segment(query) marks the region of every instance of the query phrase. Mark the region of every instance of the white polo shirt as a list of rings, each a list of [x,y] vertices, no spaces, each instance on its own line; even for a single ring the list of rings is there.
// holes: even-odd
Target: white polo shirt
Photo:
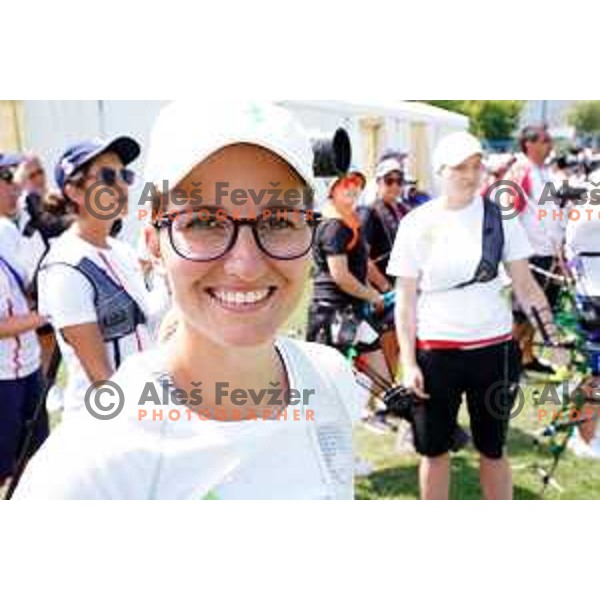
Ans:
[[[22,237],[16,224],[10,219],[0,215],[0,255],[10,264],[12,268],[16,270],[26,283],[29,283],[29,273],[27,269],[26,263],[23,259],[22,245]]]
[[[29,331],[14,337],[0,339],[0,380],[13,380],[27,377],[40,368],[40,349],[35,331]],[[15,277],[7,267],[0,260],[0,321],[17,316],[23,316],[30,313],[28,303]]]
[[[443,197],[433,200],[409,213],[401,222],[388,268],[388,275],[418,279],[417,322],[417,339],[422,342],[448,342],[469,345],[488,344],[511,335],[513,319],[510,292],[504,284],[505,280],[502,274],[489,283],[477,283],[458,289],[454,287],[472,279],[481,260],[484,210],[482,197],[476,197],[470,204],[458,211],[445,208]],[[530,258],[532,250],[519,219],[503,220],[505,239],[503,261],[508,262]]]

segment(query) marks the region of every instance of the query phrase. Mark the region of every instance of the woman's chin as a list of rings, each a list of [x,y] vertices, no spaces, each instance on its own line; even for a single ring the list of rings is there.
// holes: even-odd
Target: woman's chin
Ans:
[[[243,348],[248,348],[265,345],[273,341],[278,333],[278,327],[273,318],[271,321],[262,323],[252,322],[241,323],[223,322],[215,322],[208,324],[204,321],[198,324],[197,329],[202,332],[204,336],[214,341],[217,345],[229,347],[233,350]]]

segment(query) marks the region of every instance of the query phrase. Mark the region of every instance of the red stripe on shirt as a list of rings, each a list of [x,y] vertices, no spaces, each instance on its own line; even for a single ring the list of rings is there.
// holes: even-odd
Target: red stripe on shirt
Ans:
[[[420,350],[449,350],[453,349],[468,350],[481,348],[491,346],[510,341],[512,340],[512,334],[507,334],[485,339],[470,341],[457,341],[435,340],[417,340],[416,348]]]
[[[23,367],[19,359],[19,355],[21,348],[21,341],[18,335],[14,337],[15,342],[15,346],[14,351],[12,355],[12,367],[13,365],[15,379],[17,379],[19,374],[19,370]],[[11,299],[7,299],[7,310],[9,319],[15,315]]]

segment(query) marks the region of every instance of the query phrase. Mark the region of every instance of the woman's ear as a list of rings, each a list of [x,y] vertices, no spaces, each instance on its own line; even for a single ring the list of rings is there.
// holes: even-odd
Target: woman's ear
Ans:
[[[159,232],[154,226],[150,225],[146,225],[143,230],[145,243],[148,250],[151,256],[155,259],[161,259],[160,243]]]

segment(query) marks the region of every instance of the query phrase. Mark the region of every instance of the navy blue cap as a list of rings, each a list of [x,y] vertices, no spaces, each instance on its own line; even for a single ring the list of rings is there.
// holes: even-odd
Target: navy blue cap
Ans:
[[[5,167],[16,167],[24,160],[24,156],[20,154],[0,154],[0,168]]]
[[[81,142],[70,147],[64,152],[55,168],[55,180],[60,190],[63,190],[66,183],[73,175],[77,171],[103,153],[113,152],[118,155],[124,165],[128,165],[140,156],[141,150],[140,145],[133,138],[122,136],[110,141],[100,140],[92,140]]]

